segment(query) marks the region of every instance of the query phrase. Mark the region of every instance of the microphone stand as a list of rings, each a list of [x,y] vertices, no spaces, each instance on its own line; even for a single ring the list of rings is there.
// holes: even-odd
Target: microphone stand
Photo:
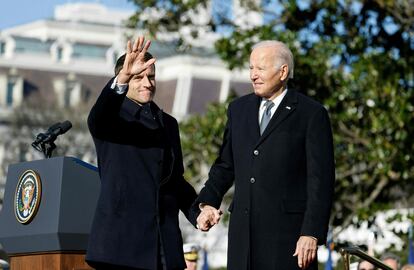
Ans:
[[[33,142],[32,145],[35,149],[43,153],[45,157],[45,158],[49,158],[52,156],[52,152],[56,149],[56,145],[54,142],[54,140],[50,141],[38,143]]]
[[[56,149],[56,144],[52,141],[50,142],[42,143],[41,145],[42,151],[45,157],[46,158],[50,158],[52,156],[52,152]]]

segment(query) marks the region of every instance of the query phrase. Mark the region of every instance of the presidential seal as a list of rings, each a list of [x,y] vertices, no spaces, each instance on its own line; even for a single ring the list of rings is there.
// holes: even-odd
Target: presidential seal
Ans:
[[[17,221],[22,224],[29,224],[36,214],[37,210],[38,210],[41,198],[41,183],[39,175],[35,171],[31,170],[26,170],[21,176],[17,185],[14,201],[14,210]]]

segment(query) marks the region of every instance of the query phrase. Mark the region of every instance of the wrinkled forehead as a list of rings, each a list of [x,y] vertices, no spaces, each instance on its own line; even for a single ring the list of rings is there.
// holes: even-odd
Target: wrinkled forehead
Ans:
[[[277,52],[277,47],[273,46],[267,46],[265,47],[260,47],[253,49],[253,50],[250,55],[250,63],[256,63],[273,62],[276,60],[275,59]]]

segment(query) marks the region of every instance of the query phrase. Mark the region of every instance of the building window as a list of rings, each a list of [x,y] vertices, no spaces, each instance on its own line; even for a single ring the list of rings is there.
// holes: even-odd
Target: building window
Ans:
[[[58,47],[57,49],[57,53],[56,56],[58,61],[62,61],[63,57],[63,49],[62,47]]]
[[[177,80],[169,80],[167,81],[161,81],[157,82],[156,93],[155,97],[154,98],[156,103],[165,111],[169,113],[171,113],[173,109],[175,95],[176,93]]]
[[[109,48],[106,46],[102,46],[98,45],[90,44],[75,43],[73,46],[73,55],[72,53],[73,58],[87,58],[92,59],[106,59],[106,53]]]
[[[50,50],[51,45],[51,41],[43,41],[39,39],[31,38],[16,37],[15,40],[16,44],[15,45],[15,52],[22,53],[47,54]]]
[[[0,56],[5,54],[6,44],[4,41],[0,41]]]
[[[197,78],[193,78],[189,104],[188,108],[188,112],[192,114],[196,113],[197,114],[202,114],[206,112],[208,103],[217,102],[219,101],[221,80],[214,80]]]
[[[13,104],[13,91],[15,87],[15,83],[16,84],[14,80],[8,80],[7,84],[6,101],[6,105],[8,106],[12,106]]]

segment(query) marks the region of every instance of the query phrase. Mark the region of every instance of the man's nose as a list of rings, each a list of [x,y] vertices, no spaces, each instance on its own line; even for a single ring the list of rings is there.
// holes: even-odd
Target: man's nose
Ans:
[[[253,69],[250,71],[250,76],[251,80],[257,79],[258,75],[257,76],[257,71]]]
[[[143,78],[143,84],[144,86],[149,88],[150,86],[151,88],[152,84],[149,78],[147,78],[149,77],[145,75]]]

